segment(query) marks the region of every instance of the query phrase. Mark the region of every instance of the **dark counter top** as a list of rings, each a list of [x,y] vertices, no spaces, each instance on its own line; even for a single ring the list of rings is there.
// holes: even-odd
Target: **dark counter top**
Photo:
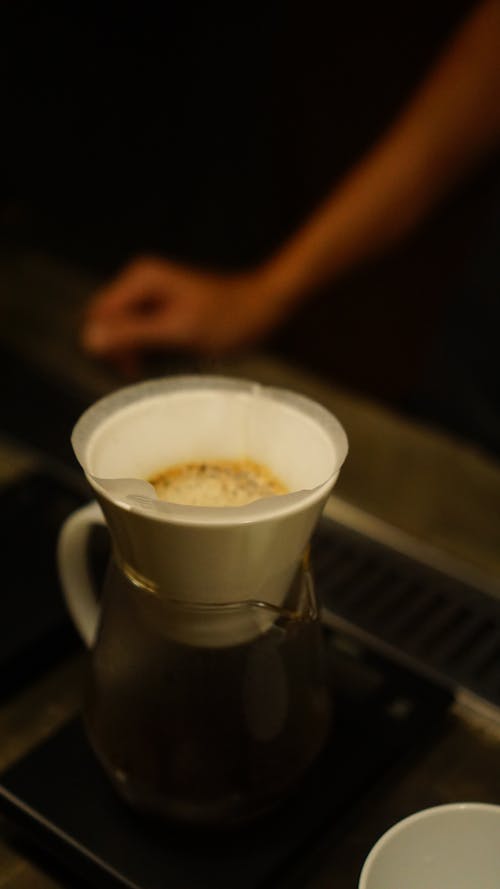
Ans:
[[[333,495],[332,510],[354,511],[360,520],[392,528],[495,583],[500,579],[500,551],[498,547],[498,505],[500,501],[500,466],[478,450],[401,417],[391,411],[263,355],[249,355],[240,360],[221,364],[215,370],[293,388],[308,394],[330,407],[345,425],[350,441],[350,454]],[[416,810],[440,802],[470,800],[500,803],[500,713],[459,696],[445,724],[428,748],[405,764],[381,793],[376,789],[359,805],[340,844],[326,840],[306,878],[297,884],[317,889],[356,886],[360,860],[377,837],[395,821]],[[77,347],[78,318],[93,283],[77,271],[35,253],[0,259],[0,278],[4,294],[2,301],[7,320],[0,332],[0,345],[28,359],[88,403],[121,383],[110,370],[90,362]],[[82,656],[73,656],[0,705],[0,766],[2,770],[62,725],[79,708]],[[0,889],[53,889],[72,886],[45,861],[34,860],[5,819],[0,824]],[[37,455],[10,435],[0,440],[0,485],[36,464]]]

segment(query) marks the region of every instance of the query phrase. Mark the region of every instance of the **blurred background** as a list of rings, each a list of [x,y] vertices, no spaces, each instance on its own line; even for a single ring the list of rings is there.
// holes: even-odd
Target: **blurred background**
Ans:
[[[33,250],[66,263],[94,283],[107,279],[138,253],[156,254],[219,270],[244,268],[268,256],[297,226],[391,122],[472,3],[456,0],[406,5],[284,0],[208,4],[175,0],[161,4],[125,2],[112,11],[106,4],[42,4],[20,1],[3,5],[0,13],[3,155],[0,244],[5,257]],[[462,282],[474,269],[497,216],[500,180],[498,159],[492,159],[461,184],[416,231],[383,257],[363,265],[334,284],[334,300],[328,288],[290,318],[262,347],[348,388],[452,430],[495,452],[495,442],[461,425],[429,396],[429,357],[440,349],[443,321],[454,306]],[[43,297],[35,289],[32,308]],[[29,302],[23,309],[28,324]],[[185,367],[196,364],[186,356]]]

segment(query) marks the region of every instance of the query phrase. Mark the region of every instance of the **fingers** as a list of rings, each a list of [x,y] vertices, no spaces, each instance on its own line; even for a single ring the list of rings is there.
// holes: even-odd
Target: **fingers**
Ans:
[[[153,260],[138,260],[127,267],[109,284],[94,295],[87,312],[89,318],[104,317],[128,307],[132,307],[152,294],[166,292],[169,282],[168,264]]]
[[[135,262],[121,273],[112,283],[95,295],[86,313],[83,323],[81,336],[84,348],[93,353],[104,354],[117,350],[157,345],[169,336],[171,323],[168,310],[169,296],[169,284],[168,265],[160,262],[143,260]]]
[[[124,379],[132,381],[136,380],[141,374],[143,366],[141,354],[137,351],[126,350],[128,351],[115,351],[105,356],[108,361],[115,367]]]
[[[175,344],[179,337],[179,333],[174,316],[170,317],[168,311],[164,310],[143,315],[132,312],[123,311],[116,314],[111,318],[94,321],[86,326],[82,333],[83,345],[90,351],[96,354],[105,354],[116,351],[124,351],[164,345],[170,343]]]

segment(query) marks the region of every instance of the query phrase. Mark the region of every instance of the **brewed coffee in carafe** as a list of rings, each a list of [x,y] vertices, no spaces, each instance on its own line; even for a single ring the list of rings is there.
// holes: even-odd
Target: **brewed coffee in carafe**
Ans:
[[[119,792],[138,809],[198,824],[230,824],[256,816],[278,802],[299,779],[321,750],[329,730],[330,698],[325,678],[321,633],[308,573],[301,569],[281,613],[257,603],[191,608],[184,604],[166,607],[135,586],[111,563],[107,578],[101,626],[90,666],[84,717],[91,744]],[[216,621],[218,644],[208,645],[206,621]],[[229,638],[221,645],[226,621]],[[240,640],[229,644],[231,636]]]

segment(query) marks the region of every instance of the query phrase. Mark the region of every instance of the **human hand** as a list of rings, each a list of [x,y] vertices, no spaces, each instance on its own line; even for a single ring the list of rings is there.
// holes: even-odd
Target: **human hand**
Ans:
[[[85,315],[82,332],[82,342],[87,351],[105,357],[123,353],[136,353],[155,348],[180,348],[204,354],[219,354],[257,341],[277,325],[288,309],[277,284],[263,272],[225,275],[198,271],[158,258],[144,258],[133,261],[108,285],[93,296]]]

